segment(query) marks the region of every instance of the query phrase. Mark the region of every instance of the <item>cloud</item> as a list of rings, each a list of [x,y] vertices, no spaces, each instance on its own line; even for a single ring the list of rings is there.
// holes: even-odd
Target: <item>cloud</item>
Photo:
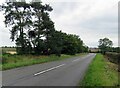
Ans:
[[[55,23],[55,27],[57,30],[61,30],[68,33],[75,34],[79,35],[80,37],[84,42],[84,43],[90,47],[97,47],[98,43],[98,40],[101,38],[107,37],[111,39],[114,43],[114,46],[117,46],[118,44],[118,11],[118,0],[90,0],[92,1],[86,0],[41,0],[44,2],[42,3],[47,3],[51,5],[53,7],[53,11],[49,13],[51,18]],[[5,27],[3,26],[2,21],[3,19],[0,20],[1,28],[2,30],[0,31],[2,36],[2,40],[6,40],[1,42],[3,42],[2,45],[12,45],[14,44],[10,42],[9,37],[9,32],[8,30],[4,30]],[[2,15],[3,14],[0,14],[0,18]]]
[[[91,46],[97,46],[98,44],[98,40],[101,38],[107,37],[111,39],[114,43],[114,46],[117,46],[118,44],[118,23],[117,19],[118,19],[117,7],[118,1],[116,0],[105,0],[107,1],[99,0],[92,0],[92,2],[88,3],[88,0],[85,0],[85,2],[70,2],[67,4],[62,2],[61,4],[60,1],[58,6],[58,4],[54,4],[52,5],[54,9],[53,14],[52,12],[51,17],[55,23],[56,28],[57,30],[61,30],[68,33],[78,34],[84,41],[86,45]],[[57,9],[60,8],[60,11]],[[55,11],[59,11],[58,13]],[[74,8],[71,9],[71,7],[72,7]],[[109,1],[109,5],[108,3]],[[62,7],[63,5],[63,9]],[[67,8],[68,6],[69,8]]]

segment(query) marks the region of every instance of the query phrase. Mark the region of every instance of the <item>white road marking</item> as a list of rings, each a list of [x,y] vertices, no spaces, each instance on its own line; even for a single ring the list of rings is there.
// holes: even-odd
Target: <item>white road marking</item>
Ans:
[[[36,76],[44,73],[55,69],[65,65],[66,64],[62,64],[60,65],[59,65],[55,67],[53,67],[49,69],[39,72],[33,75]]]
[[[75,60],[71,61],[74,62],[79,60],[81,59],[77,59]]]

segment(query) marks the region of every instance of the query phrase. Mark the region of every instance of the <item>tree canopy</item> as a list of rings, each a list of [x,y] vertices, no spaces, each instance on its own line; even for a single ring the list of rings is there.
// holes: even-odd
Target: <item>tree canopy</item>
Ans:
[[[104,55],[106,51],[110,51],[109,50],[113,45],[113,43],[110,39],[106,38],[102,38],[104,39],[99,39],[99,46],[98,46],[101,50],[101,51]]]
[[[73,55],[77,53],[86,52],[88,51],[88,47],[84,45],[83,41],[76,35],[63,33],[62,31],[57,31],[54,26],[54,22],[51,19],[49,15],[49,14],[53,9],[50,5],[46,4],[42,4],[41,0],[38,2],[35,1],[37,0],[32,0],[32,2],[28,3],[25,2],[25,0],[15,1],[17,0],[9,0],[11,1],[7,2],[0,6],[1,7],[1,11],[4,11],[5,21],[6,27],[10,28],[11,37],[10,38],[11,40],[16,42],[17,49],[17,53],[20,54],[35,54],[39,55],[43,54],[46,55],[55,54],[59,56],[63,53],[64,54],[69,54]]]

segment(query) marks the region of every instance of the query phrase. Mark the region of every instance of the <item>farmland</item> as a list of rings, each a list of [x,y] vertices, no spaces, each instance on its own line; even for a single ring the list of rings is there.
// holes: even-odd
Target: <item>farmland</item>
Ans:
[[[16,48],[12,47],[2,47],[2,53],[5,53],[16,54]]]

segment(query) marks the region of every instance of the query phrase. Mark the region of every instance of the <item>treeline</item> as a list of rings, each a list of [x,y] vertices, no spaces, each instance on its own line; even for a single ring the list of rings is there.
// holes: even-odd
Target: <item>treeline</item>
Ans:
[[[108,47],[105,51],[107,52],[116,53],[120,53],[120,47]],[[97,51],[101,53],[103,52],[101,51]]]
[[[3,46],[0,48],[17,48],[14,46]]]
[[[71,34],[64,33],[60,31],[54,31],[51,37],[50,35],[48,39],[44,38],[46,39],[39,39],[39,41],[36,40],[36,37],[31,40],[36,42],[34,43],[33,44],[34,47],[32,47],[32,43],[33,42],[29,42],[30,45],[31,43],[31,45],[26,46],[28,45],[26,45],[25,49],[24,54],[31,54],[44,55],[57,54],[55,55],[60,56],[62,54],[68,54],[73,55],[77,53],[87,52],[88,51],[88,47],[84,45],[83,41],[79,38],[79,36]],[[17,51],[19,54],[24,52],[21,49],[21,47],[17,47],[17,50],[19,51]]]
[[[11,35],[10,39],[12,39],[12,41],[16,41],[17,51],[18,54],[35,54],[39,55],[43,54],[46,55],[55,54],[59,56],[61,55],[61,53],[65,54],[69,54],[73,55],[77,53],[86,52],[88,51],[88,47],[86,47],[81,39],[77,35],[62,33],[64,32],[55,30],[54,26],[54,22],[50,19],[49,12],[51,12],[53,9],[50,5],[46,4],[42,4],[41,0],[36,2],[36,0],[32,0],[32,2],[28,3],[24,2],[26,1],[24,0],[18,2],[14,0],[9,0],[11,1],[7,2],[0,6],[1,7],[1,11],[4,11],[5,19],[4,23],[5,21],[6,27],[12,28],[8,30],[10,30]]]

